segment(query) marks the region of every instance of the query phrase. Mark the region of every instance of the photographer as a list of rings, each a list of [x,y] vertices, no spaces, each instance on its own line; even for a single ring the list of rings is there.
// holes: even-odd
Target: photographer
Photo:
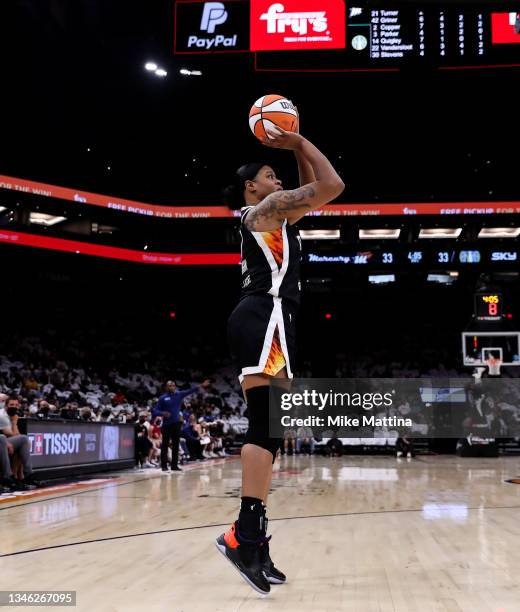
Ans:
[[[1,484],[13,491],[20,491],[27,490],[42,486],[40,482],[35,479],[32,468],[30,456],[29,441],[28,437],[20,434],[17,424],[20,405],[18,398],[9,398],[7,402],[5,411],[8,415],[0,414],[0,456]],[[10,456],[18,456],[23,467],[24,478],[21,481],[14,478],[11,466]]]

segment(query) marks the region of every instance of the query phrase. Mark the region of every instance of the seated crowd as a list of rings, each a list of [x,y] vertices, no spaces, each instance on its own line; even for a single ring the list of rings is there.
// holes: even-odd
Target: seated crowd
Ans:
[[[138,349],[120,340],[104,345],[89,341],[84,337],[75,338],[66,345],[49,332],[45,338],[27,337],[10,337],[4,342],[0,356],[0,449],[2,486],[10,490],[23,484],[30,489],[32,480],[27,438],[16,429],[19,416],[46,419],[68,419],[109,423],[134,423],[136,430],[137,465],[143,468],[160,464],[162,415],[156,413],[157,400],[165,390],[166,378],[172,375],[188,384],[204,379],[201,368],[180,366],[166,356],[146,348]],[[225,455],[227,448],[247,431],[248,423],[246,409],[233,367],[226,360],[208,357],[209,351],[188,346],[177,348],[177,353],[183,355],[183,363],[200,363],[216,372],[210,384],[184,399],[181,407],[180,462],[197,461]],[[454,356],[426,350],[420,362],[439,365],[432,367],[422,367],[413,357],[414,352],[399,354],[392,350],[368,351],[349,354],[339,353],[333,356],[336,377],[394,377],[398,378],[432,376],[451,377],[468,376],[469,372],[457,369]],[[309,431],[289,431],[281,451],[289,454],[304,452],[313,453],[315,442]],[[311,377],[316,374],[313,361],[303,361],[298,376]]]

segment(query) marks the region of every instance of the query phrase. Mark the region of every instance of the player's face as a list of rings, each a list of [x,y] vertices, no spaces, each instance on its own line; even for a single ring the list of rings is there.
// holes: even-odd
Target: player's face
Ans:
[[[257,174],[253,182],[255,185],[255,195],[257,195],[260,200],[264,198],[275,191],[283,189],[281,181],[277,178],[273,169],[269,166],[263,166]]]

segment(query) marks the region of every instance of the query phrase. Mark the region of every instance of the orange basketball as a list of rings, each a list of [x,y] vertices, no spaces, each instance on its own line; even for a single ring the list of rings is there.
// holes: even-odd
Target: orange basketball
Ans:
[[[272,130],[276,126],[288,131],[296,131],[298,114],[296,108],[291,101],[280,95],[271,94],[260,97],[253,105],[249,113],[249,126],[254,135],[258,138],[271,138],[266,130]]]

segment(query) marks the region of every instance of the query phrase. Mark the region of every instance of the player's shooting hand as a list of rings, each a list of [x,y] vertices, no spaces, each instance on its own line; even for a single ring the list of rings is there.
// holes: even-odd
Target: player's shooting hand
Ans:
[[[290,150],[294,150],[299,149],[303,141],[303,137],[298,133],[286,131],[278,127],[276,127],[268,131],[268,137],[261,140],[263,145],[273,148],[278,148]]]

